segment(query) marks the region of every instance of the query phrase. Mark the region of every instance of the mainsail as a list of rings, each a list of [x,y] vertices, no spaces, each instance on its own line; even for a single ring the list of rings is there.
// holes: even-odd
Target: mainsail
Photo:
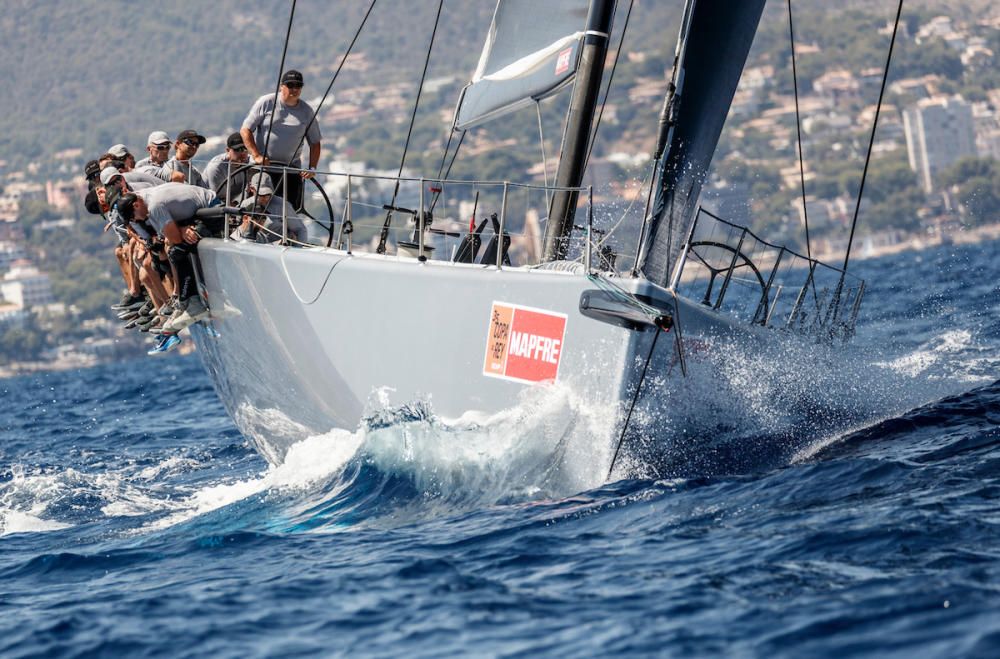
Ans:
[[[671,93],[668,97],[657,148],[660,175],[640,254],[639,269],[648,280],[666,286],[695,212],[697,201],[757,28],[766,0],[689,0],[681,30],[673,76]]]
[[[572,81],[577,68],[580,45],[587,19],[589,2],[585,0],[499,0],[487,39],[477,68],[470,82],[463,90],[455,118],[455,129],[462,130],[480,124],[526,106],[557,92]]]

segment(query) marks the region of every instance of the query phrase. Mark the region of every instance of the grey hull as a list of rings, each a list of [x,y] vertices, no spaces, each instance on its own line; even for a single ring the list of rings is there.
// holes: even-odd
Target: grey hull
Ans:
[[[483,374],[493,303],[524,307],[566,316],[556,386],[571,389],[582,409],[602,411],[603,427],[595,432],[595,455],[608,460],[657,330],[628,329],[581,315],[580,295],[596,288],[586,276],[565,272],[444,263],[373,255],[351,255],[335,250],[289,248],[232,241],[205,240],[199,249],[204,281],[219,338],[212,338],[198,325],[192,332],[224,405],[240,429],[269,461],[280,462],[289,446],[306,437],[341,429],[354,432],[365,417],[394,406],[425,400],[436,416],[452,418],[494,414],[519,404],[551,385],[534,385]],[[725,317],[679,299],[675,315],[682,321],[685,340],[697,345],[711,336],[737,335],[746,329],[733,327]],[[680,377],[675,332],[660,334],[654,357],[660,384]],[[617,285],[653,298],[671,302],[668,292],[641,280],[616,280]],[[638,403],[649,410],[661,394],[644,392]]]

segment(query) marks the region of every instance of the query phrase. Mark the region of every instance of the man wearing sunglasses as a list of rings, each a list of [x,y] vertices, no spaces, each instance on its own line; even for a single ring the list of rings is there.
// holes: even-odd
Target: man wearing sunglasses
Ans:
[[[295,210],[301,210],[303,204],[304,180],[313,177],[321,155],[321,133],[312,107],[300,98],[303,84],[303,75],[298,71],[289,69],[282,76],[278,95],[268,94],[257,99],[243,123],[240,132],[251,157],[256,164],[273,166],[269,171],[276,190],[283,194]],[[302,169],[301,146],[304,136],[309,145],[308,168],[299,172],[289,172],[284,188],[280,166]],[[271,128],[268,136],[269,123]],[[273,108],[273,123],[271,118]]]
[[[171,142],[167,133],[163,131],[153,131],[149,136],[147,142],[147,150],[149,157],[143,159],[136,163],[135,170],[153,175],[166,182],[184,182],[184,174],[178,171],[170,170],[164,170],[164,166],[169,158]]]
[[[162,131],[153,131],[148,137],[146,149],[149,155],[136,163],[136,169],[149,165],[162,166],[169,158],[169,153],[171,141],[166,132]]]
[[[230,205],[237,206],[243,199],[250,172],[249,170],[238,171],[249,161],[249,154],[240,133],[236,132],[231,134],[227,139],[227,147],[225,152],[212,158],[205,167],[204,176],[209,189],[216,193],[220,200],[229,200]],[[230,185],[225,185],[228,178]]]
[[[175,155],[162,166],[164,170],[170,172],[180,172],[183,176],[182,182],[207,189],[208,185],[200,171],[192,164],[191,160],[197,153],[200,146],[206,142],[206,138],[194,130],[189,129],[180,132],[174,144]]]

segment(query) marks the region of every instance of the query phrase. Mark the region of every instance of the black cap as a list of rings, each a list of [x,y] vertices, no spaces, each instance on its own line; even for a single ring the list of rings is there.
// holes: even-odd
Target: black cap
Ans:
[[[198,133],[197,131],[191,129],[187,129],[180,132],[175,140],[179,142],[188,139],[192,139],[196,140],[199,144],[203,144],[206,142],[206,138]]]
[[[303,75],[298,70],[287,70],[283,75],[281,79],[281,84],[291,86],[303,86]]]
[[[128,222],[132,220],[134,215],[134,203],[137,197],[134,193],[127,193],[118,197],[116,205],[118,211],[124,221]]]
[[[98,160],[91,160],[86,163],[85,168],[85,176],[87,180],[91,180],[96,178],[99,176],[101,169]]]
[[[101,215],[101,207],[95,189],[91,189],[86,196],[84,202],[85,207],[88,212],[95,215]]]
[[[227,147],[234,148],[243,147],[244,143],[241,135],[238,131],[230,135],[227,139]]]

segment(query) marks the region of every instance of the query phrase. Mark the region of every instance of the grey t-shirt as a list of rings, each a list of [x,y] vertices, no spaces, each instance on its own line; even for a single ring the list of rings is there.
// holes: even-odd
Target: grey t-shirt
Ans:
[[[205,188],[181,183],[168,183],[137,191],[137,195],[142,197],[149,209],[149,216],[148,221],[157,231],[161,236],[167,223],[171,221],[180,222],[193,218],[197,210],[210,207],[216,200],[215,194]]]
[[[282,238],[282,217],[283,207],[288,224],[288,237],[299,242],[306,242],[307,233],[304,221],[282,197],[273,194],[266,208],[259,211],[268,214],[264,217],[256,216],[258,223],[263,225],[263,230],[258,229],[256,233],[256,242],[268,243],[277,241]],[[239,227],[233,235],[237,238],[249,238],[249,231],[245,232]],[[253,198],[247,198],[240,207],[248,211],[253,205]]]
[[[137,163],[134,171],[136,171],[149,174],[158,178],[165,182],[170,182],[172,170],[166,170],[163,165],[157,165],[150,162],[146,164]]]
[[[150,187],[164,184],[163,180],[149,173],[137,171],[124,172],[122,175],[131,190],[135,190],[144,189]]]
[[[220,187],[231,173],[237,172],[240,168],[245,167],[247,163],[230,163],[226,152],[212,158],[206,166],[203,175],[208,189],[218,193],[218,197],[224,202],[226,198],[226,191],[224,186],[220,191]],[[248,181],[248,176],[251,172],[249,168],[232,176],[230,200],[234,205],[238,205],[242,200]]]
[[[310,146],[321,142],[321,133],[317,121],[313,121],[307,133],[305,129],[313,115],[313,110],[309,104],[301,100],[294,106],[287,106],[278,99],[278,106],[275,110],[270,139],[266,137],[268,124],[275,99],[275,94],[268,94],[261,97],[254,103],[242,125],[252,131],[258,148],[263,154],[266,143],[267,151],[266,156],[274,163],[292,165],[298,167],[300,163],[300,151],[295,151],[304,133]]]
[[[200,171],[192,165],[191,161],[181,161],[173,157],[163,164],[163,171],[166,172],[169,180],[169,173],[175,171],[181,172],[184,176],[184,182],[196,186],[207,188],[208,185]]]

